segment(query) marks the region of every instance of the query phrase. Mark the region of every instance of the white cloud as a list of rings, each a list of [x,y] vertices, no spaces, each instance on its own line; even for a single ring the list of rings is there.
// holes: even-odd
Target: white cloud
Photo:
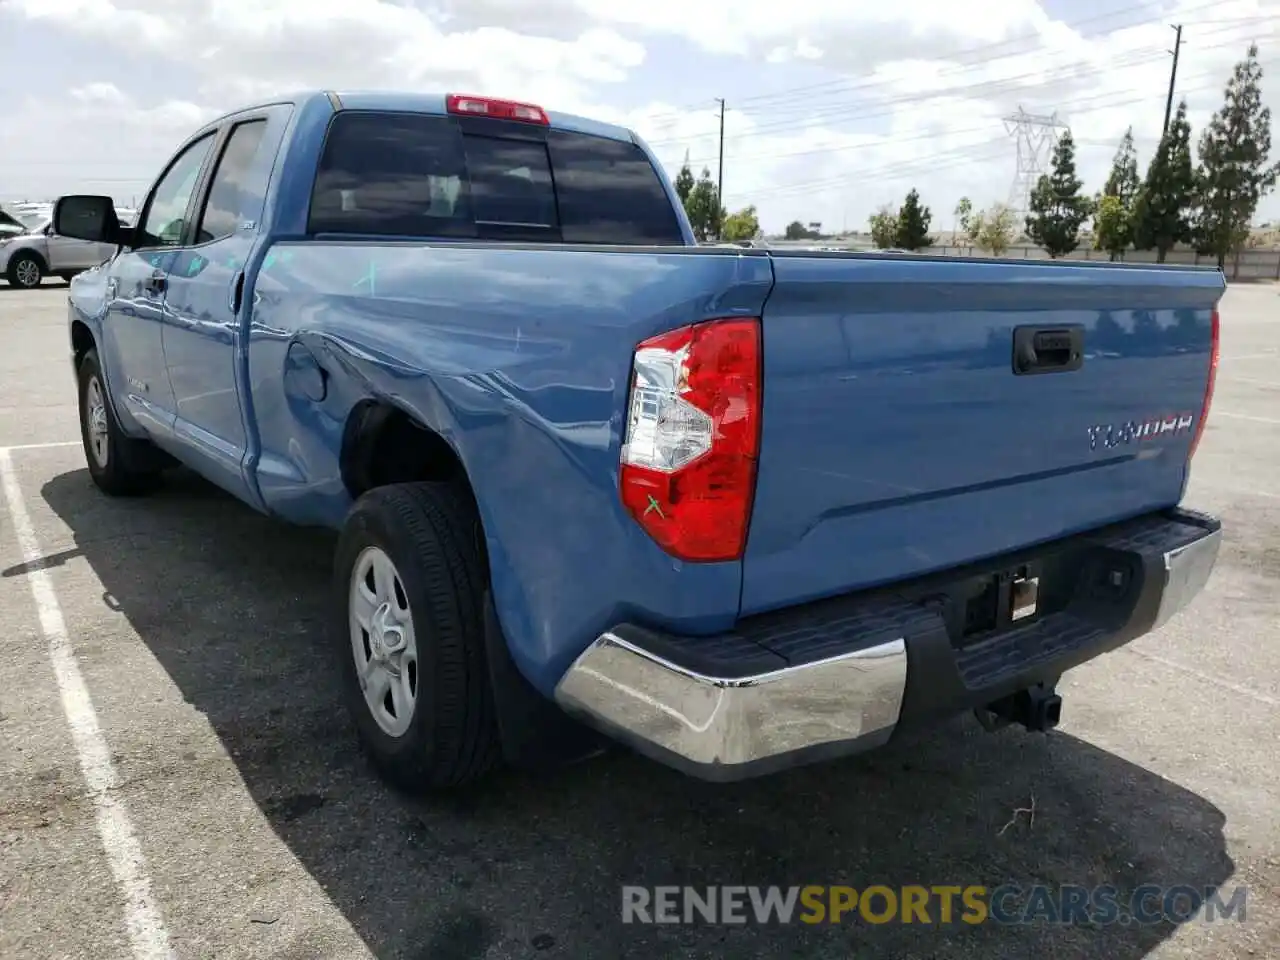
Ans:
[[[860,229],[873,209],[917,186],[935,213],[935,229],[950,229],[955,200],[967,194],[978,204],[1005,199],[1014,175],[1014,143],[1001,120],[1021,104],[1036,113],[1056,109],[1072,126],[1086,183],[1097,188],[1123,129],[1133,125],[1144,165],[1161,127],[1173,21],[1188,24],[1179,74],[1197,129],[1221,100],[1220,88],[1250,39],[1258,39],[1267,73],[1265,97],[1280,107],[1280,0],[1176,0],[1138,9],[1128,0],[1080,8],[1063,23],[1034,0],[920,0],[899,4],[852,0],[657,0],[632,5],[592,0],[173,0],[10,0],[0,11],[0,30],[33,31],[101,51],[94,73],[60,89],[52,74],[27,85],[28,97],[0,104],[7,148],[0,156],[0,191],[49,194],[74,189],[111,187],[126,197],[143,191],[176,142],[216,112],[283,91],[308,87],[455,89],[519,98],[636,127],[673,172],[685,157],[716,172],[718,118],[711,96],[726,97],[725,186],[729,206],[756,203],[767,227],[779,228],[792,218]],[[1276,218],[1280,205],[1273,196],[1261,211]],[[665,81],[665,97],[652,96],[655,77]]]

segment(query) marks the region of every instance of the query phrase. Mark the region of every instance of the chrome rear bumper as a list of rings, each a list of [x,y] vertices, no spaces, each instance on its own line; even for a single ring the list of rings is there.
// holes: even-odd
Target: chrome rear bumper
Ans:
[[[1185,511],[1170,511],[1041,548],[1046,555],[1056,550],[1069,570],[1078,557],[1129,571],[1134,583],[1121,597],[1100,601],[1093,588],[1077,585],[1070,601],[1060,609],[965,648],[954,643],[937,605],[920,602],[940,590],[937,576],[912,589],[826,601],[770,617],[767,626],[709,638],[676,638],[624,624],[603,633],[580,655],[558,683],[554,698],[565,710],[645,754],[705,779],[732,780],[800,763],[874,748],[887,742],[904,720],[926,720],[981,706],[1035,683],[1054,682],[1065,671],[1163,625],[1203,589],[1217,559],[1222,534],[1217,520]],[[697,655],[705,649],[720,652],[719,670]]]
[[[886,741],[897,722],[906,686],[907,664],[905,640],[900,638],[862,650],[772,672],[736,678],[706,676],[672,663],[611,632],[600,636],[564,676],[557,689],[557,701],[572,712],[584,712],[627,734],[625,740],[648,742],[698,765],[739,765],[824,744],[868,738],[868,746]]]

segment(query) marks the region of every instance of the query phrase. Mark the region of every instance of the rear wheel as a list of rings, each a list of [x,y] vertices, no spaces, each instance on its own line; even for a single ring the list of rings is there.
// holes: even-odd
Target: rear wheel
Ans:
[[[352,509],[340,537],[335,560],[335,595],[340,598],[336,644],[342,665],[344,695],[363,744],[376,767],[389,781],[415,792],[460,786],[477,779],[497,765],[501,752],[484,651],[484,565],[478,551],[477,520],[469,498],[447,483],[408,483],[378,487],[362,496]]]
[[[96,351],[88,350],[78,368],[80,420],[83,446],[90,475],[95,485],[108,494],[116,496],[135,495],[149,491],[158,483],[161,468],[157,453],[147,441],[127,437],[121,429],[110,404]]]
[[[44,272],[44,267],[35,255],[24,251],[16,254],[10,259],[6,276],[10,285],[22,289],[29,289],[39,286],[43,280]]]

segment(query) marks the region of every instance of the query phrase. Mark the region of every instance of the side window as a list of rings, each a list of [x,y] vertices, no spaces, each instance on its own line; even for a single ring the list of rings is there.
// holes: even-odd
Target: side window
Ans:
[[[210,133],[190,145],[173,163],[157,185],[150,199],[142,224],[141,247],[176,246],[181,243],[188,206],[202,167],[214,141],[214,134]]]
[[[466,135],[464,139],[472,205],[477,223],[545,227],[556,227],[559,221],[547,149],[541,142]]]
[[[340,113],[331,122],[318,168],[309,215],[310,233],[350,233],[380,235],[473,237],[477,234],[463,182],[466,170],[461,137],[452,119],[418,114]]]
[[[266,120],[253,120],[238,124],[234,127],[218,162],[196,234],[196,243],[205,243],[231,236],[244,221],[257,219],[260,215],[269,172],[255,166],[255,159],[267,126]]]
[[[552,132],[547,141],[553,165],[563,240],[569,243],[683,245],[683,238],[678,220],[657,173],[647,157],[636,144],[576,133]]]

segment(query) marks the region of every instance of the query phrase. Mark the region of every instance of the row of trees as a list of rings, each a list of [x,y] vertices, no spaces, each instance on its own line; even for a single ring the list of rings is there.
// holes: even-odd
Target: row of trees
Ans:
[[[1142,178],[1131,129],[1124,135],[1101,193],[1086,196],[1076,169],[1074,140],[1070,130],[1065,131],[1053,151],[1051,172],[1041,177],[1032,193],[1024,224],[1009,207],[999,203],[978,212],[967,197],[955,209],[958,225],[973,245],[999,256],[1011,246],[1021,228],[1053,257],[1065,256],[1079,247],[1084,226],[1092,219],[1095,248],[1108,251],[1114,260],[1128,249],[1155,250],[1160,263],[1177,244],[1190,244],[1203,256],[1216,256],[1219,266],[1247,241],[1253,216],[1262,197],[1276,186],[1280,164],[1268,164],[1271,146],[1270,110],[1261,101],[1262,70],[1258,62],[1256,45],[1251,45],[1245,58],[1236,65],[1225,91],[1224,103],[1198,139],[1198,164],[1193,162],[1186,102],[1182,100]],[[696,180],[687,159],[673,182],[698,240],[736,241],[757,238],[761,231],[754,205],[730,214],[722,205],[717,185],[706,166]],[[872,237],[877,246],[921,251],[936,242],[929,232],[932,214],[913,188],[897,210],[886,204],[869,218]],[[812,232],[797,222],[788,227],[788,238],[807,236]]]
[[[1202,256],[1215,256],[1219,267],[1248,241],[1251,222],[1262,197],[1276,185],[1280,164],[1268,164],[1271,146],[1270,109],[1261,104],[1261,72],[1255,45],[1250,46],[1246,58],[1237,64],[1225,91],[1223,106],[1215,113],[1198,141],[1198,164],[1193,162],[1186,100],[1181,102],[1141,179],[1131,128],[1122,139],[1103,190],[1093,197],[1081,193],[1083,184],[1076,171],[1074,141],[1069,130],[1059,139],[1053,154],[1051,172],[1041,177],[1032,194],[1024,226],[1027,236],[1054,257],[1067,255],[1079,247],[1082,228],[1092,217],[1095,249],[1108,251],[1113,261],[1128,249],[1154,250],[1160,263],[1177,244],[1189,244]],[[976,214],[966,197],[955,209],[959,224],[972,243],[999,256],[1012,243],[1017,225],[1013,213],[1001,204]]]

